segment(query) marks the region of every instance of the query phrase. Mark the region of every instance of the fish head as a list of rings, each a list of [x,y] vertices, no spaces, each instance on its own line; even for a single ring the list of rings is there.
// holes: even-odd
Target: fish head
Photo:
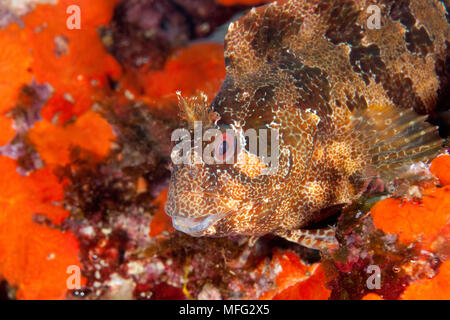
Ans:
[[[286,167],[283,171],[269,164],[267,160],[267,154],[258,154],[250,144],[251,134],[236,126],[219,126],[215,128],[214,138],[209,142],[201,141],[197,146],[190,141],[184,151],[175,146],[172,152],[172,158],[173,162],[167,203],[165,209],[167,214],[172,218],[173,226],[178,230],[193,236],[221,236],[233,234],[251,234],[252,226],[261,222],[256,217],[264,218],[263,210],[273,214],[274,210],[269,210],[272,196],[276,198],[275,181],[279,182],[281,177],[286,175]],[[253,143],[259,143],[263,135],[257,135]],[[269,151],[270,155],[274,152],[273,145]],[[202,137],[209,136],[203,132]]]

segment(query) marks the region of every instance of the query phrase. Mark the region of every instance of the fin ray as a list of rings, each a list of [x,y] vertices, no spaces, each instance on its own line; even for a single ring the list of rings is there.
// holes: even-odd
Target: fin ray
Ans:
[[[429,160],[443,151],[442,147],[444,140],[438,135],[438,128],[426,122],[427,116],[417,114],[412,108],[408,110],[400,111],[394,106],[373,106],[363,110],[355,111],[353,120],[355,130],[358,130],[358,134],[369,155],[369,165],[375,168],[380,175],[386,177],[394,177],[400,169],[401,170],[407,166],[417,162]]]

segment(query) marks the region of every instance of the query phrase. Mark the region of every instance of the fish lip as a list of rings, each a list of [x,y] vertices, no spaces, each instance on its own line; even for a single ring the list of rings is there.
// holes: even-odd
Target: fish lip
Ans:
[[[178,214],[178,205],[169,206],[169,200],[165,206],[165,211],[168,216],[172,218],[172,224],[175,229],[191,236],[199,237],[205,235],[205,230],[212,226],[221,220],[230,215],[239,211],[240,207],[237,205],[228,209],[224,211],[213,214],[206,214],[206,215],[190,217],[182,214]],[[173,202],[170,203],[174,204]]]
[[[227,210],[227,212],[208,215],[200,217],[186,217],[179,215],[171,215],[172,220],[172,224],[175,229],[179,231],[183,232],[192,236],[201,236],[203,232],[209,227],[213,225],[226,216],[231,212]]]

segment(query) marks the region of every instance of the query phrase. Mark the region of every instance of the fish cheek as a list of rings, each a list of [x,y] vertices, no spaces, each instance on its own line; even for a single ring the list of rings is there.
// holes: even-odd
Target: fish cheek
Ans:
[[[223,185],[223,189],[225,194],[230,197],[237,200],[244,200],[248,195],[248,191],[246,187],[239,180],[235,178],[230,178],[227,182],[227,183]]]

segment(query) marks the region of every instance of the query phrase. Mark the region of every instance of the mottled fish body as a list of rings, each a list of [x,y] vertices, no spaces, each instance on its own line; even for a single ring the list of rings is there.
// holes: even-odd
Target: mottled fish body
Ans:
[[[420,116],[448,106],[449,86],[450,30],[445,1],[431,0],[338,0],[291,0],[275,2],[250,11],[246,16],[230,25],[225,41],[226,78],[218,94],[209,106],[194,100],[183,101],[184,108],[192,112],[188,118],[204,120],[205,128],[232,129],[238,133],[250,129],[276,129],[279,134],[279,166],[275,174],[260,174],[264,166],[258,155],[245,151],[243,155],[245,162],[226,164],[178,164],[173,167],[166,210],[178,229],[196,236],[261,235],[273,233],[313,248],[334,240],[332,229],[320,230],[301,230],[323,219],[324,209],[348,205],[359,198],[370,180],[377,176],[388,183],[410,164],[431,159],[442,151],[442,141],[435,127],[426,122],[426,116]],[[381,23],[376,25],[377,12]]]

